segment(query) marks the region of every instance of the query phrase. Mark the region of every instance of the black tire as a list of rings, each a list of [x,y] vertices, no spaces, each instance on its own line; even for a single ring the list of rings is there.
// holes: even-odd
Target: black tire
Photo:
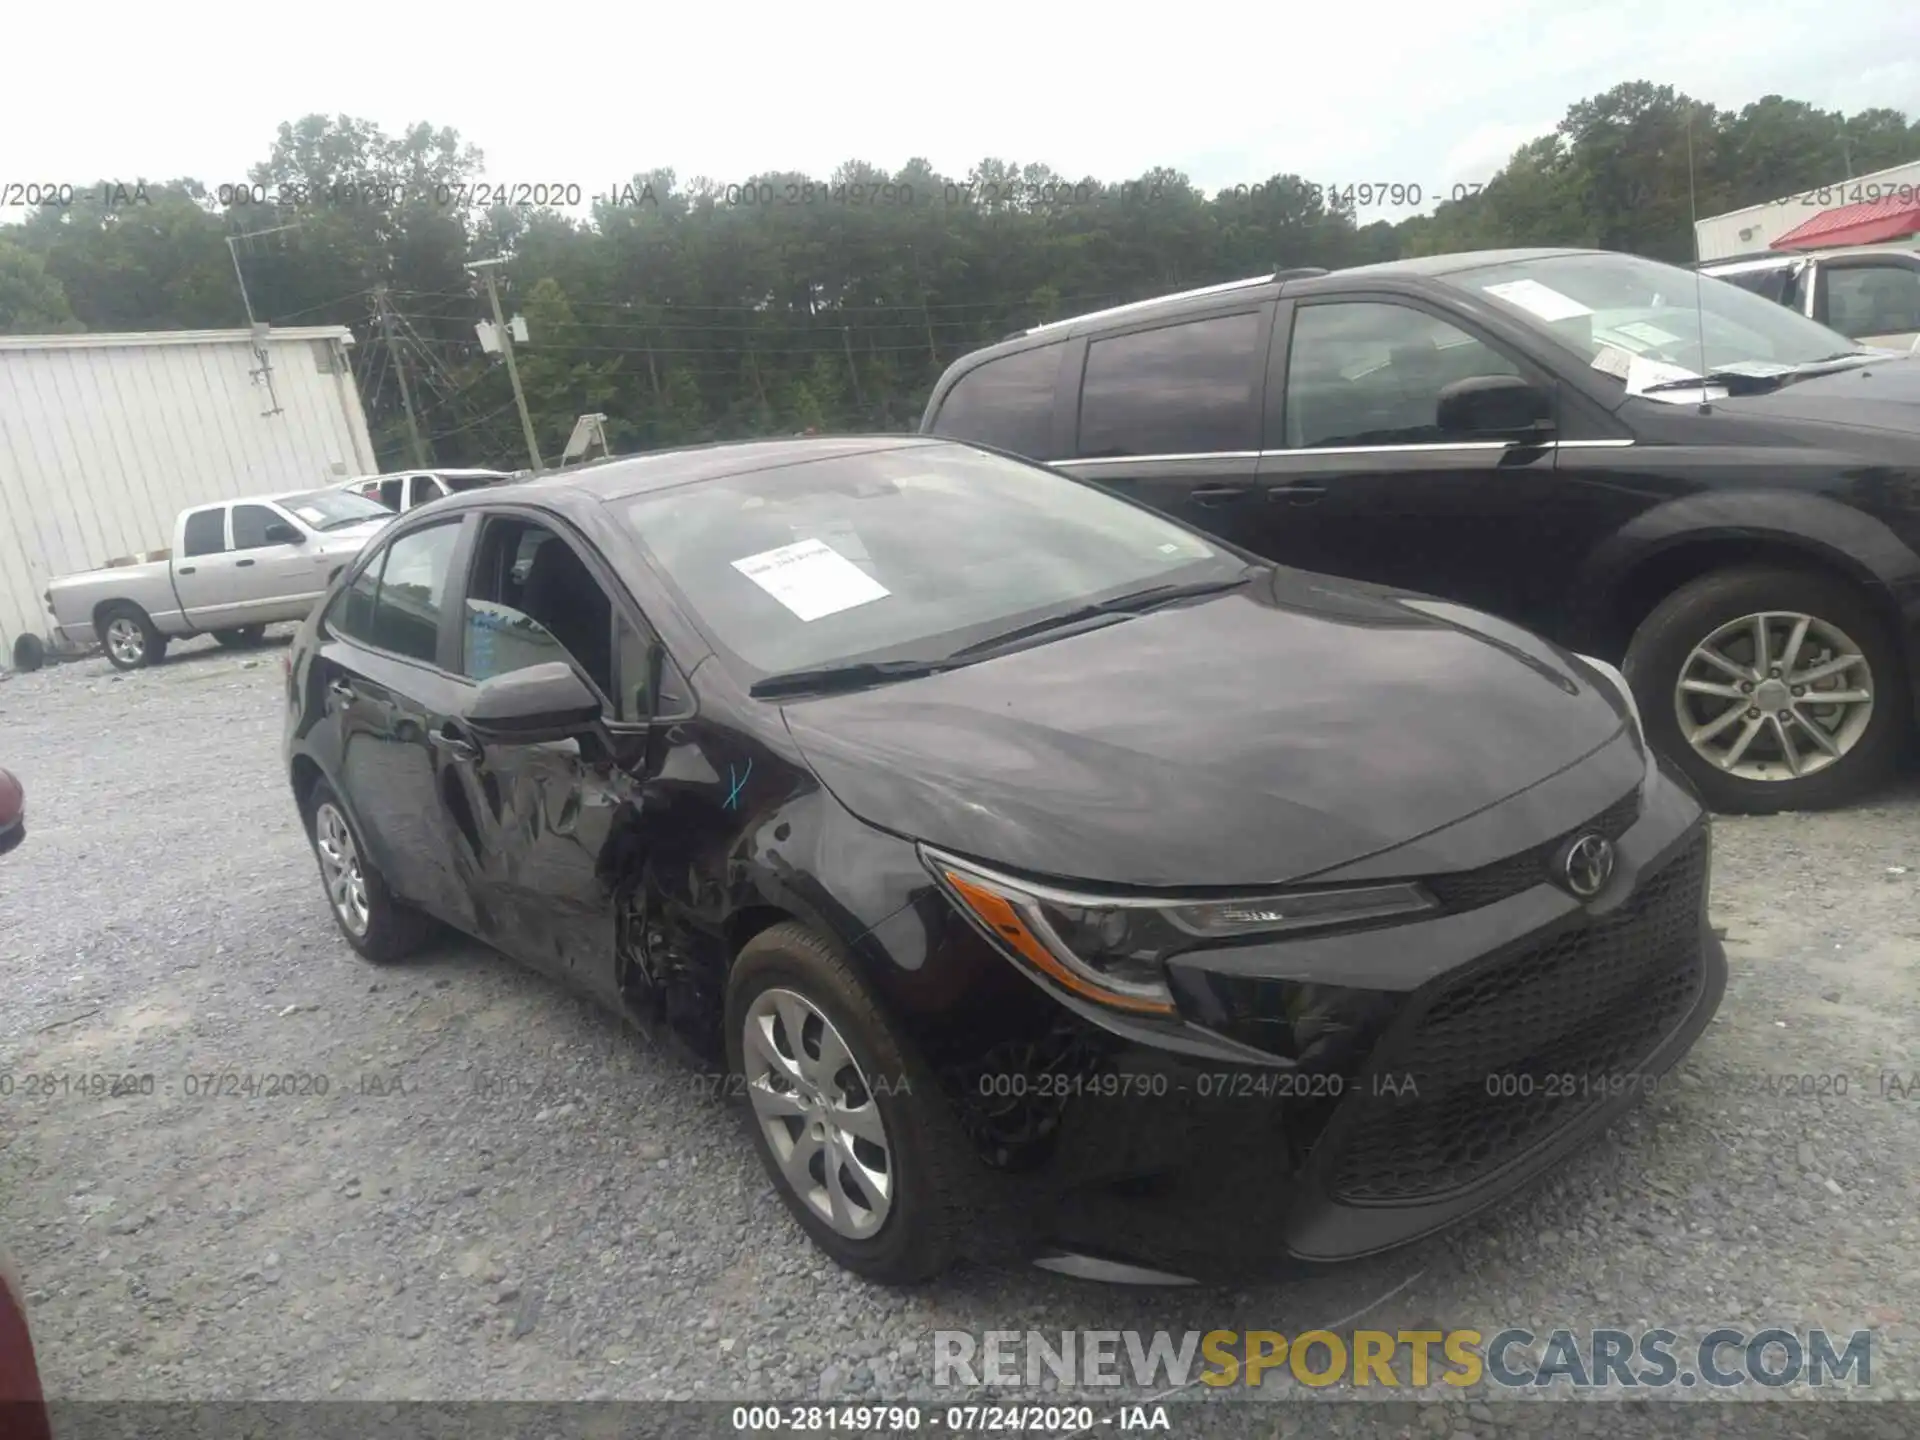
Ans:
[[[1761,567],[1717,571],[1688,583],[1664,599],[1635,632],[1622,668],[1634,688],[1651,744],[1683,771],[1710,809],[1726,814],[1759,814],[1828,808],[1855,800],[1886,781],[1898,762],[1908,729],[1911,710],[1905,661],[1884,619],[1861,590],[1843,579],[1807,571]],[[1690,652],[1721,626],[1760,611],[1798,612],[1839,627],[1858,647],[1872,675],[1873,711],[1864,731],[1840,759],[1806,776],[1768,780],[1732,775],[1695,750],[1683,734],[1674,694]]]
[[[751,1139],[777,1192],[813,1242],[847,1270],[882,1284],[909,1285],[932,1279],[956,1259],[970,1206],[963,1203],[962,1167],[973,1163],[971,1152],[932,1073],[908,1045],[846,960],[832,947],[798,923],[783,923],[764,931],[743,947],[729,974],[726,999],[727,1061],[738,1093],[746,1095],[744,1033],[751,1004],[768,989],[795,991],[832,1023],[870,1083],[893,1155],[894,1184],[890,1210],[876,1234],[862,1239],[841,1235],[812,1210],[784,1175],[748,1099],[744,1102]]]
[[[35,672],[43,666],[46,656],[45,642],[40,637],[31,633],[23,633],[15,639],[12,654],[14,668],[23,673]]]
[[[365,844],[350,814],[327,783],[320,780],[309,795],[303,818],[322,878],[323,897],[338,929],[353,949],[366,960],[378,964],[393,964],[414,954],[434,932],[434,922],[396,897],[368,859]],[[338,816],[351,839],[364,886],[367,923],[357,930],[332,897],[328,857],[324,854],[321,837],[322,817],[328,812]]]
[[[109,605],[99,614],[96,628],[110,664],[121,671],[129,671],[158,664],[165,657],[168,639],[159,633],[144,610],[129,601]],[[132,627],[124,633],[124,641],[117,646],[111,633],[120,621]]]
[[[264,639],[265,625],[252,625],[238,628],[215,631],[214,638],[217,643],[226,648],[238,649],[256,646]]]

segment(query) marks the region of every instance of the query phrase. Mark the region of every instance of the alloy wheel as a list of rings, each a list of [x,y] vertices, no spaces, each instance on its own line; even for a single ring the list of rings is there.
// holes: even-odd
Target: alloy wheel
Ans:
[[[1682,667],[1673,698],[1681,733],[1695,752],[1722,771],[1746,780],[1787,781],[1818,773],[1843,759],[1860,741],[1871,721],[1875,700],[1873,671],[1859,645],[1837,626],[1816,616],[1787,611],[1751,613],[1722,625],[1692,649]]]
[[[754,998],[745,1017],[742,1056],[749,1101],[779,1168],[796,1195],[838,1235],[865,1240],[879,1231],[892,1207],[896,1177],[894,1154],[880,1110],[867,1078],[833,1023],[810,1001],[794,991],[774,987]]]
[[[365,937],[370,921],[370,911],[365,873],[350,829],[342,813],[332,803],[322,803],[315,815],[315,842],[329,899],[344,926],[356,937]]]
[[[136,665],[143,659],[146,648],[145,632],[137,621],[127,615],[119,615],[108,622],[105,635],[106,643],[113,657],[127,665]]]

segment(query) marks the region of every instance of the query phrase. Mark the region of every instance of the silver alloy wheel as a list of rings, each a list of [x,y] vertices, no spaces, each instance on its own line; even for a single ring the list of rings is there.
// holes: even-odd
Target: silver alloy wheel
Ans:
[[[355,937],[365,937],[371,920],[365,875],[350,828],[341,812],[332,803],[322,803],[315,815],[315,842],[329,899],[342,923]]]
[[[1674,702],[1682,734],[1697,753],[1724,772],[1748,780],[1785,781],[1818,773],[1842,759],[1857,745],[1873,718],[1875,677],[1858,643],[1831,622],[1796,612],[1758,612],[1721,625],[1689,653],[1675,687]]]
[[[115,658],[129,665],[138,664],[144,657],[146,650],[146,637],[143,629],[138,622],[129,616],[119,615],[108,622],[105,637],[107,646]]]
[[[892,1151],[876,1099],[861,1068],[832,1022],[811,1002],[793,990],[765,990],[753,1000],[744,1022],[743,1065],[749,1098],[764,1135],[787,1182],[812,1211],[838,1234],[853,1239],[868,1239],[882,1227],[890,1211],[896,1175]]]

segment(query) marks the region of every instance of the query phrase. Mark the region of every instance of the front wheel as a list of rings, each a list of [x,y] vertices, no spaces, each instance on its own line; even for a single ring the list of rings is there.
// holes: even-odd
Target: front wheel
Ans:
[[[1864,594],[1843,580],[1807,572],[1756,568],[1717,572],[1697,579],[1664,599],[1635,633],[1622,668],[1636,692],[1651,743],[1686,772],[1710,807],[1725,814],[1825,808],[1855,799],[1885,781],[1897,762],[1910,711],[1904,663],[1888,627]]]
[[[112,606],[101,615],[98,632],[110,664],[121,671],[130,671],[158,663],[164,656],[168,641],[156,629],[144,611],[132,603]]]
[[[963,1206],[958,1202],[960,1169],[969,1160],[931,1072],[915,1058],[866,987],[837,952],[799,924],[787,923],[766,930],[744,946],[729,975],[726,1004],[728,1059],[747,1096],[751,1136],[769,1176],[788,1208],[816,1245],[848,1270],[880,1283],[907,1284],[928,1280],[947,1267],[957,1252]]]

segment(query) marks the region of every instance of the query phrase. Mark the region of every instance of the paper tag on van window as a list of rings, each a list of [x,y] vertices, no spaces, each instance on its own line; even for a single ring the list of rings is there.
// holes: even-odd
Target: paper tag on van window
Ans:
[[[314,507],[295,507],[293,513],[311,525],[318,526],[324,523],[326,517],[324,512]]]
[[[1559,321],[1590,315],[1593,311],[1572,298],[1535,280],[1523,279],[1484,287],[1487,293],[1524,309],[1547,321]]]
[[[1680,343],[1681,338],[1655,325],[1645,322],[1629,322],[1613,327],[1617,333],[1656,348]]]
[[[1631,353],[1616,346],[1609,345],[1603,347],[1591,360],[1591,368],[1624,381],[1629,377],[1633,358]]]
[[[890,592],[842,555],[819,539],[809,539],[734,561],[732,565],[800,619],[808,622],[888,596]]]

